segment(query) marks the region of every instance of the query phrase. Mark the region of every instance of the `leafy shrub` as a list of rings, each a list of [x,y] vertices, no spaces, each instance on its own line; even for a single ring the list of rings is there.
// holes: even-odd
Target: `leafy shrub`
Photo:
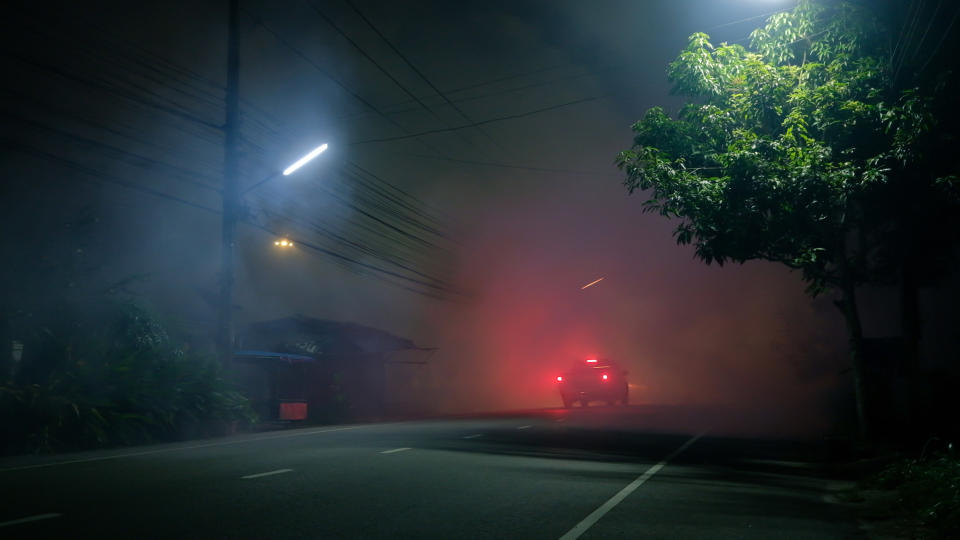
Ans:
[[[209,358],[173,343],[161,325],[145,311],[132,304],[112,305],[106,323],[95,330],[89,327],[70,332],[72,325],[59,325],[60,333],[43,328],[28,346],[39,352],[28,359],[32,365],[16,383],[0,387],[0,418],[7,452],[43,452],[64,449],[79,449],[174,440],[222,433],[255,420],[248,403],[220,374],[219,365]]]
[[[868,481],[868,485],[889,489],[896,489],[898,493],[898,500],[905,513],[905,517],[914,524],[916,531],[915,538],[949,538],[960,529],[960,458],[951,445],[946,451],[928,459],[905,459],[892,464]]]

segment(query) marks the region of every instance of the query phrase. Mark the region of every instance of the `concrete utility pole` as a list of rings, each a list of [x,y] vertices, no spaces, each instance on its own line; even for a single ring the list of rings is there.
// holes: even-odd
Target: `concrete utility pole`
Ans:
[[[234,250],[236,226],[240,211],[239,172],[239,96],[238,25],[238,0],[228,0],[229,7],[228,24],[228,46],[225,125],[224,170],[222,194],[221,261],[217,339],[218,356],[223,367],[229,369],[232,362],[233,350],[233,298],[234,272]]]

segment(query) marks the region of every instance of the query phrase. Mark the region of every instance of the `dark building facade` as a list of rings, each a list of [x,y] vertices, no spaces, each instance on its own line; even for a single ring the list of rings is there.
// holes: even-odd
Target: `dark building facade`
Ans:
[[[378,329],[353,323],[323,320],[298,315],[279,319],[254,323],[238,336],[235,359],[236,375],[241,387],[254,404],[263,419],[269,421],[306,421],[315,423],[382,418],[428,412],[431,393],[427,360],[433,349],[419,347],[411,341]]]

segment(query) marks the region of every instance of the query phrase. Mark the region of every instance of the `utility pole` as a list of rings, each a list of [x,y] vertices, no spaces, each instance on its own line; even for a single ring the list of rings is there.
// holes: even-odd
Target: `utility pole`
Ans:
[[[239,90],[238,31],[238,0],[228,0],[229,7],[228,22],[228,36],[227,81],[225,97],[225,119],[224,128],[225,136],[222,196],[221,260],[217,338],[217,351],[222,367],[228,370],[232,362],[233,350],[233,303],[235,231],[240,211],[239,173]]]

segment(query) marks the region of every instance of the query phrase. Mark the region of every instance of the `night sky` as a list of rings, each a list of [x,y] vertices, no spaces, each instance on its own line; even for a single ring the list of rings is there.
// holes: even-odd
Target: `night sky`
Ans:
[[[253,226],[240,226],[237,253],[238,324],[296,313],[375,326],[439,350],[429,359],[441,411],[558,406],[552,379],[575,359],[597,354],[627,365],[637,403],[764,405],[748,422],[793,431],[828,429],[830,413],[848,392],[843,321],[829,294],[811,301],[798,274],[770,263],[707,267],[670,236],[675,223],[641,211],[642,193],[629,197],[612,160],[631,143],[630,125],[650,106],[677,107],[664,72],[692,32],[707,31],[715,41],[741,42],[772,13],[795,5],[787,0],[536,2],[386,2],[359,0],[267,2],[240,0],[240,70],[243,149],[241,186],[253,185],[324,141],[331,149],[295,175],[273,179],[247,196],[250,219],[266,229],[347,258],[350,263],[300,244],[293,251],[274,248],[275,236]],[[142,275],[132,287],[145,301],[192,336],[212,334],[219,253],[218,183],[222,181],[224,96],[227,2],[92,2],[11,6],[4,17],[3,158],[7,253],[84,252],[96,268],[89,279],[99,284]],[[868,337],[897,333],[883,314],[883,293],[866,299],[864,318]],[[81,247],[63,224],[90,204],[99,218]],[[370,212],[371,190],[386,190],[412,221]]]

